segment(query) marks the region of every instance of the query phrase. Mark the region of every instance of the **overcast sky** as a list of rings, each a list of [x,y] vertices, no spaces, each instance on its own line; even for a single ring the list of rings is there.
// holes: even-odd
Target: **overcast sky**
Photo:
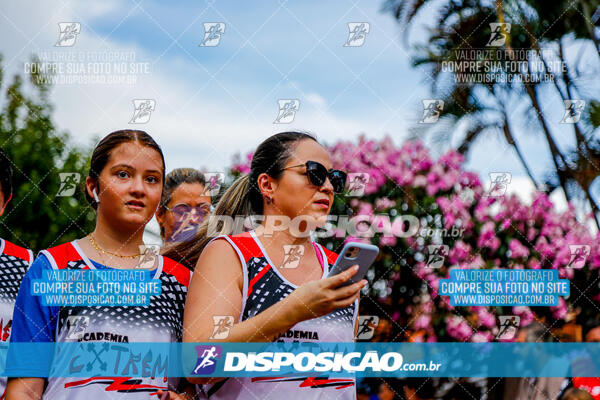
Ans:
[[[430,81],[424,71],[411,68],[409,54],[401,39],[402,33],[391,14],[382,12],[382,2],[376,1],[259,1],[241,8],[239,2],[171,2],[145,1],[57,2],[24,0],[0,5],[0,52],[8,75],[23,73],[31,56],[36,54],[44,60],[53,57],[80,57],[86,69],[93,54],[117,55],[141,70],[120,75],[132,80],[132,84],[55,84],[51,96],[55,107],[54,119],[58,127],[69,132],[75,142],[89,144],[90,138],[128,127],[143,129],[155,137],[164,150],[168,169],[187,166],[219,171],[230,165],[233,153],[251,151],[266,137],[281,130],[300,129],[314,132],[324,143],[332,143],[341,138],[355,138],[362,133],[375,139],[389,134],[399,145],[422,116],[422,100],[430,97]],[[468,167],[487,177],[488,172],[509,171],[517,180],[525,175],[513,152],[501,138],[488,135],[476,145],[469,156]],[[539,136],[525,125],[513,127],[534,171],[541,175],[550,163]],[[298,99],[301,105],[291,124],[274,124],[278,111],[278,99]],[[130,124],[134,111],[133,99],[153,99],[155,108],[146,124]],[[78,22],[81,28],[72,46],[56,47],[61,22]],[[349,22],[369,22],[369,31],[362,46],[343,46],[349,38]],[[205,33],[204,23],[223,22],[225,29],[218,46],[201,46]],[[110,79],[116,74],[89,70],[80,75]],[[63,68],[78,69],[79,61],[62,61]],[[445,150],[436,146],[434,155]]]

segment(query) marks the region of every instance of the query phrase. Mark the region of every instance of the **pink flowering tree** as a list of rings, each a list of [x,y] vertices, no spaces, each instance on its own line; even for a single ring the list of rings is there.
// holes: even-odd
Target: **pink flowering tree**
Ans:
[[[343,141],[329,147],[334,167],[365,178],[361,196],[337,196],[331,212],[343,221],[354,220],[351,224],[334,221],[319,233],[321,242],[331,249],[339,251],[344,242],[350,240],[367,241],[380,246],[380,255],[368,273],[369,284],[361,301],[361,314],[378,315],[385,322],[386,332],[379,332],[378,340],[395,341],[493,341],[499,331],[498,315],[518,315],[521,328],[534,321],[542,323],[550,329],[558,328],[570,321],[584,323],[597,317],[600,303],[600,253],[599,248],[600,236],[594,235],[576,219],[573,207],[562,213],[557,212],[545,193],[535,194],[531,205],[526,205],[514,195],[505,195],[503,187],[484,187],[477,174],[463,169],[464,156],[452,150],[434,161],[425,146],[418,141],[406,142],[399,148],[389,137],[377,142],[361,137],[358,143]],[[448,297],[438,295],[439,279],[448,278],[451,268],[492,268],[557,269],[560,277],[571,281],[571,294],[566,301],[561,299],[557,307],[452,307]],[[250,154],[244,159],[238,156],[231,170],[233,176],[249,172]],[[572,249],[579,247],[589,249],[584,261],[573,269]],[[432,255],[441,256],[442,262],[431,263]]]

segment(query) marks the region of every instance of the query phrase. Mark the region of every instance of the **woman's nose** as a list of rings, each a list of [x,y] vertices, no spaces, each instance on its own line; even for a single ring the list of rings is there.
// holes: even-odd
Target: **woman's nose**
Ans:
[[[333,192],[333,186],[328,176],[320,189],[323,191],[332,192]]]

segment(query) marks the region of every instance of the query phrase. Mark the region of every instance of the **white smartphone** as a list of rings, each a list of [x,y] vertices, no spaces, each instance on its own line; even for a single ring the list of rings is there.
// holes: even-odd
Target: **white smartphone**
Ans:
[[[378,255],[379,251],[377,246],[370,244],[366,244],[359,242],[346,242],[335,263],[330,270],[328,276],[333,276],[344,271],[353,265],[358,264],[359,266],[359,271],[346,282],[343,286],[349,285],[358,282],[364,278],[370,266]]]

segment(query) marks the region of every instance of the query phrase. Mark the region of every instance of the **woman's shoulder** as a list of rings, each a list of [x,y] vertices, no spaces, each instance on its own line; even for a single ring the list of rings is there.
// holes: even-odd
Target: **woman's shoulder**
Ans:
[[[33,254],[31,250],[20,246],[13,243],[7,240],[0,238],[0,254],[13,257],[18,258],[29,263],[32,263]]]
[[[198,261],[196,268],[201,265],[218,265],[222,269],[231,266],[233,270],[239,271],[240,266],[237,264],[244,262],[245,264],[244,250],[244,245],[230,235],[217,236],[207,244],[203,250]]]
[[[68,242],[49,248],[40,251],[38,254],[34,263],[39,260],[42,262],[47,262],[55,269],[59,269],[66,268],[69,261],[82,260],[82,256],[75,246],[74,241],[72,242]]]
[[[207,256],[236,256],[236,242],[238,242],[238,238],[233,237],[237,235],[221,235],[215,237],[207,244],[203,250],[202,255]]]

